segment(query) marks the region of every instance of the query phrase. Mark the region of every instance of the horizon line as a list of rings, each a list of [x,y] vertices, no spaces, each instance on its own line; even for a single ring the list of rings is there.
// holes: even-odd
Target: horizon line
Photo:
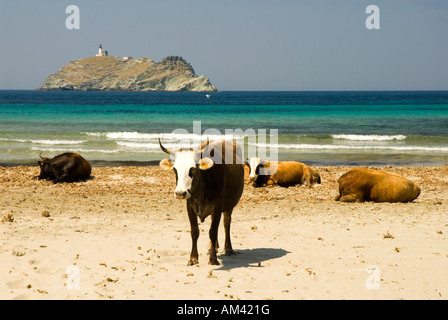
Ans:
[[[448,87],[447,89],[335,89],[331,90],[327,89],[303,90],[219,90],[216,92],[212,92],[212,94],[227,92],[443,92],[448,91]],[[209,91],[120,91],[98,90],[86,90],[88,91],[80,90],[39,90],[39,88],[33,89],[1,89],[0,87],[0,91],[22,91],[45,92],[99,92],[106,93],[110,92],[119,93],[194,93],[198,94],[203,93],[209,93]]]

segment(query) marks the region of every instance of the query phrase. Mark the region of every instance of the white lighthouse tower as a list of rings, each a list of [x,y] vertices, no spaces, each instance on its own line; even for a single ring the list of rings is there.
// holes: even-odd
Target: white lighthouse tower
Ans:
[[[108,51],[106,51],[102,49],[102,45],[100,43],[99,48],[99,52],[96,56],[98,57],[103,56],[108,56]]]

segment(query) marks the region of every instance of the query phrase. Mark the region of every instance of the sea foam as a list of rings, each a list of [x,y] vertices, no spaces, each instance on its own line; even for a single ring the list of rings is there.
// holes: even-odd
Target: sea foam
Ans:
[[[7,141],[23,143],[29,143],[43,145],[78,145],[87,142],[87,140],[56,140],[46,139],[42,140],[24,139],[18,139],[0,138],[0,141]]]
[[[405,140],[407,136],[403,135],[365,135],[345,134],[335,134],[330,136],[334,139],[340,139],[356,141],[380,141]]]
[[[381,150],[402,151],[406,151],[410,152],[415,151],[431,151],[448,152],[448,147],[433,147],[411,146],[387,146],[369,145],[365,146],[343,145],[329,145],[307,144],[278,144],[274,145],[262,144],[257,143],[256,146],[264,148],[268,147],[272,148],[285,149],[308,150],[323,150],[321,151],[330,150]]]

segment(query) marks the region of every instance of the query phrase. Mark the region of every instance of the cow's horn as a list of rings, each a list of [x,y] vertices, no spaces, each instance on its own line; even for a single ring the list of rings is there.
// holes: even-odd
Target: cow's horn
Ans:
[[[46,160],[41,156],[43,152],[41,151],[39,155],[39,156],[42,160]]]
[[[172,152],[168,149],[166,148],[162,145],[160,137],[159,138],[159,144],[162,150],[163,151],[168,154],[172,154]]]

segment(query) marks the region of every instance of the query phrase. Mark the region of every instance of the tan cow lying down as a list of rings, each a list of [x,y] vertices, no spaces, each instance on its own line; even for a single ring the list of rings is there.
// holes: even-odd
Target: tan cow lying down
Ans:
[[[277,162],[265,160],[257,157],[252,157],[246,165],[248,165],[250,169],[249,179],[252,181],[255,187],[260,187],[266,185],[270,179],[274,184],[284,187],[306,184],[310,189],[314,183],[321,183],[320,174],[303,163],[292,161]]]
[[[362,202],[366,201],[383,202],[410,202],[416,199],[420,193],[420,188],[409,180],[397,174],[375,170],[365,169],[352,169],[343,175],[338,179],[340,195],[336,197],[335,201],[354,202]]]

